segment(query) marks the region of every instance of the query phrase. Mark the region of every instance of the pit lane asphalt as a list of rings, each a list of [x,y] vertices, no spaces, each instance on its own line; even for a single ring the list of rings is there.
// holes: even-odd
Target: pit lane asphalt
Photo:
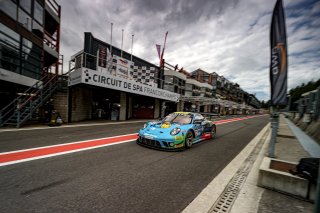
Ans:
[[[174,153],[154,150],[139,146],[132,142],[80,152],[0,167],[0,212],[181,212],[201,191],[243,148],[269,121],[267,116],[255,118],[218,125],[217,129],[218,133],[217,138],[195,145],[189,150]],[[51,129],[30,131],[4,132],[0,133],[0,152],[50,145],[103,137],[133,133],[141,127],[141,122],[136,124],[116,125]]]

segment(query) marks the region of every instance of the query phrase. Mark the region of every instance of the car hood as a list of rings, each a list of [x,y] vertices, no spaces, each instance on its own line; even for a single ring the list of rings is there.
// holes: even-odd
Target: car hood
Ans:
[[[156,134],[156,135],[160,133],[169,134],[172,130],[173,129],[179,127],[180,129],[183,125],[178,124],[174,123],[164,122],[165,123],[160,122],[162,123],[149,123],[147,127],[143,131],[152,134]]]

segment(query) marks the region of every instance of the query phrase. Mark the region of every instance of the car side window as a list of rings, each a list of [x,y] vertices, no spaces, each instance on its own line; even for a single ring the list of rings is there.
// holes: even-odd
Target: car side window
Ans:
[[[198,114],[196,114],[195,117],[194,121],[195,120],[204,120],[204,117],[202,115]]]
[[[204,117],[202,115],[198,114],[196,114],[194,118],[195,122],[197,120],[198,121],[199,120],[204,121]]]

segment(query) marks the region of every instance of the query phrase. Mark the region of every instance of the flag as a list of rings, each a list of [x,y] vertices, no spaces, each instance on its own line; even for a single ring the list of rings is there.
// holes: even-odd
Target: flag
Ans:
[[[272,18],[270,36],[271,57],[270,68],[270,72],[271,94],[271,106],[280,105],[287,105],[287,100],[286,96],[287,94],[287,68],[288,64],[287,57],[287,50],[286,33],[285,16],[282,3],[282,0],[277,0],[273,13]]]
[[[160,67],[161,67],[163,62],[163,58],[165,47],[167,37],[168,33],[168,30],[165,35],[164,45],[163,48],[160,59]]]
[[[99,46],[98,53],[98,66],[106,68],[107,52],[107,48],[105,47]]]
[[[156,47],[159,59],[160,59],[161,45],[156,44]]]

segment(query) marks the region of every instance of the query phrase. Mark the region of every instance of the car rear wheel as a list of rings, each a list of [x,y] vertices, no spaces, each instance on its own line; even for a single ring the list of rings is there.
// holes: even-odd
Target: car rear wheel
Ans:
[[[185,142],[185,148],[187,149],[191,147],[192,146],[193,138],[193,133],[190,131],[188,131],[186,135]]]
[[[214,138],[216,134],[216,128],[217,127],[213,126],[211,132],[211,137]]]

